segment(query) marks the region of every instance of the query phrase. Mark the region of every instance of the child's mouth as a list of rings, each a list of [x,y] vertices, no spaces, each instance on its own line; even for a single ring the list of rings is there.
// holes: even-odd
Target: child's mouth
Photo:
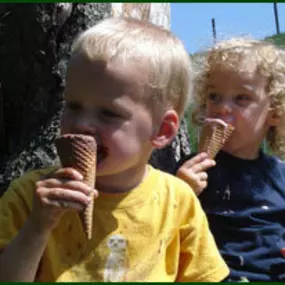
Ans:
[[[225,122],[231,125],[234,125],[235,123],[235,118],[234,117],[229,115],[230,116],[224,116],[219,119],[221,119]]]
[[[108,151],[107,148],[101,145],[98,145],[97,148],[97,165],[103,161],[107,156],[108,155]]]

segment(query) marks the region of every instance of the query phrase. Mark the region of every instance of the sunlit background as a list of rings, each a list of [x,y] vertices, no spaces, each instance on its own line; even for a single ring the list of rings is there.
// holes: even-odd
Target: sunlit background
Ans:
[[[234,36],[243,35],[250,35],[255,38],[262,39],[266,37],[271,36],[277,33],[273,3],[171,3],[171,29],[184,43],[190,53],[194,53],[210,46],[213,42],[213,38],[212,19],[215,19],[216,33],[217,41]],[[285,31],[285,3],[277,3],[277,8],[279,19],[279,29],[281,33]]]

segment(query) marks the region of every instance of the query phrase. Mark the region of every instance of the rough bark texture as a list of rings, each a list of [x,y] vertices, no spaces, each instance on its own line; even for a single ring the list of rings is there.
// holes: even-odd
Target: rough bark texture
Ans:
[[[66,3],[55,3],[53,4],[0,4],[0,123],[0,196],[6,189],[11,180],[32,169],[44,167],[48,165],[52,165],[58,160],[54,145],[54,140],[59,132],[59,123],[62,106],[62,92],[64,85],[64,76],[67,63],[70,53],[70,46],[75,36],[83,30],[112,15],[112,3],[92,3],[88,4]],[[184,122],[180,128],[180,132],[173,144],[163,150],[157,151],[153,154],[151,162],[154,166],[172,173],[176,162],[190,151],[187,127]]]

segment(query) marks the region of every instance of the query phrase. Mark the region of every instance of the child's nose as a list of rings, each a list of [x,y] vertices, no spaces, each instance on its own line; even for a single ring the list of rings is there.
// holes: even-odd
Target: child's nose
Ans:
[[[82,118],[76,122],[74,127],[77,134],[78,133],[83,134],[90,135],[94,137],[95,137],[97,131],[95,130],[97,129],[94,122],[85,118]]]
[[[221,103],[218,108],[218,112],[222,115],[223,115],[227,114],[232,113],[233,109],[232,103],[227,101],[227,102],[225,101]]]

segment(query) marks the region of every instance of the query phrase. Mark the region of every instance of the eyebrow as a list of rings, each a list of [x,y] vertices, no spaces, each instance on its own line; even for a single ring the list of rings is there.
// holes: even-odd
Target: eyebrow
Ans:
[[[112,109],[113,107],[114,111],[116,111],[122,114],[123,115],[130,115],[130,113],[129,109],[126,108],[124,104],[116,101],[112,101],[110,105]]]
[[[252,91],[254,90],[254,87],[249,84],[245,84],[241,86],[243,88],[247,90]]]
[[[242,88],[246,90],[253,91],[254,89],[254,87],[249,84],[244,84],[240,86]],[[207,85],[207,88],[210,89],[215,89],[216,87],[215,85],[211,84]]]

